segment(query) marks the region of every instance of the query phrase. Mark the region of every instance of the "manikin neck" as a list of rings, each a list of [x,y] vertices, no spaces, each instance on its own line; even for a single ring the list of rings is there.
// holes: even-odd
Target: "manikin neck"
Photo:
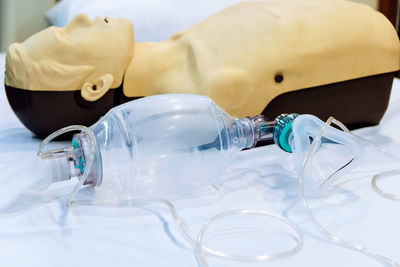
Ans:
[[[182,43],[173,39],[156,43],[151,42],[135,43],[135,51],[131,61],[128,65],[125,75],[123,86],[124,94],[129,97],[138,97],[166,93],[185,93],[189,91],[195,92],[197,86],[193,82],[186,63],[187,61],[184,49],[181,49]],[[175,87],[174,91],[170,90]]]

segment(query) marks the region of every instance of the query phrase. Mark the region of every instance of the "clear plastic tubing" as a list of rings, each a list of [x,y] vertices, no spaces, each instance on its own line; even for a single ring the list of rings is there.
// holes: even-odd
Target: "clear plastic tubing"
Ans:
[[[372,186],[377,193],[383,197],[393,200],[399,201],[400,200],[400,196],[398,195],[386,192],[380,188],[377,184],[377,180],[382,179],[386,177],[392,177],[396,175],[400,175],[400,169],[396,169],[394,170],[386,171],[378,173],[379,174],[374,175],[371,181]],[[376,144],[364,138],[359,136],[352,133],[355,136],[361,140],[372,146],[377,149],[383,154],[390,159],[394,161],[400,165],[400,159],[394,155],[382,148]]]
[[[178,214],[175,207],[172,202],[166,199],[156,198],[142,198],[140,199],[136,199],[128,200],[124,203],[119,203],[125,206],[142,206],[148,204],[163,204],[168,207],[174,222],[187,242],[194,250],[201,266],[209,266],[206,260],[205,256],[211,256],[226,260],[246,262],[263,262],[288,257],[299,251],[302,247],[304,241],[304,237],[303,233],[295,223],[280,215],[263,210],[253,210],[247,209],[231,210],[219,213],[206,221],[199,232],[196,239],[192,238],[190,231],[183,219]],[[252,256],[232,254],[226,252],[213,249],[203,246],[203,238],[208,228],[217,220],[236,215],[250,215],[270,217],[285,224],[295,233],[296,237],[295,239],[296,243],[291,249],[285,251],[269,254],[256,255]],[[92,201],[81,201],[77,202],[73,201],[69,204],[69,208],[77,205],[115,205],[112,203],[106,202]]]

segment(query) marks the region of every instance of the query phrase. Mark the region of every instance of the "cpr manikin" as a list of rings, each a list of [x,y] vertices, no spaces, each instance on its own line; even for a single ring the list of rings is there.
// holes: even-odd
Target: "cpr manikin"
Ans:
[[[256,2],[243,2],[230,7],[210,17],[204,21],[186,30],[177,33],[167,40],[159,43],[135,43],[132,25],[127,19],[99,18],[91,20],[83,14],[77,16],[64,28],[51,27],[36,34],[21,43],[14,43],[7,52],[5,84],[7,88],[23,89],[31,94],[41,94],[47,98],[36,105],[45,107],[48,102],[59,101],[64,103],[58,115],[58,121],[52,118],[47,125],[54,125],[63,120],[65,113],[77,117],[61,126],[73,124],[92,124],[111,107],[135,98],[164,93],[195,93],[209,96],[228,113],[241,117],[259,115],[274,98],[287,92],[379,74],[392,73],[399,69],[399,41],[394,29],[383,15],[366,6],[346,1],[284,0],[272,0]],[[25,125],[38,135],[43,137],[62,126],[40,131],[41,126],[35,127],[28,124],[33,120],[46,120],[47,112],[38,112],[35,118],[21,119],[22,109],[14,109]],[[81,92],[73,97],[80,107],[90,106],[87,110],[68,109],[67,95],[59,100],[54,93]],[[367,111],[363,111],[364,119],[371,109],[376,108],[371,114],[377,114],[386,108],[385,103],[377,105],[368,105]],[[319,114],[310,110],[284,110],[286,111]],[[121,90],[122,96],[108,96],[116,89]],[[84,117],[94,115],[90,121],[78,121]],[[93,111],[94,107],[103,106],[101,112]],[[370,123],[378,123],[380,118],[373,118]],[[352,115],[359,109],[352,108]],[[364,87],[363,93],[368,94]],[[78,96],[83,100],[76,100]]]

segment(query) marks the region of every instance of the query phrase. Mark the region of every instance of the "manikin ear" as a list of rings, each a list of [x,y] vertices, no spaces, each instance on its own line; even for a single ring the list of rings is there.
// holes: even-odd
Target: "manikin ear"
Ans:
[[[81,90],[81,95],[85,100],[90,101],[95,101],[99,99],[110,89],[114,79],[112,75],[110,74],[105,74],[100,77],[96,79],[95,83],[86,82],[83,86]]]

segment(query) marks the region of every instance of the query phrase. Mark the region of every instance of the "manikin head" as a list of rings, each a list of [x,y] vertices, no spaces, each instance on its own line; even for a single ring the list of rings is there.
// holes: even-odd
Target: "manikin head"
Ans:
[[[23,42],[11,45],[7,53],[5,84],[12,87],[34,91],[70,91],[81,90],[82,97],[88,101],[94,101],[99,99],[111,88],[117,88],[122,82],[125,70],[134,53],[134,37],[132,23],[127,19],[114,19],[97,17],[91,20],[85,14],[79,14],[64,28],[50,27],[32,36]]]

